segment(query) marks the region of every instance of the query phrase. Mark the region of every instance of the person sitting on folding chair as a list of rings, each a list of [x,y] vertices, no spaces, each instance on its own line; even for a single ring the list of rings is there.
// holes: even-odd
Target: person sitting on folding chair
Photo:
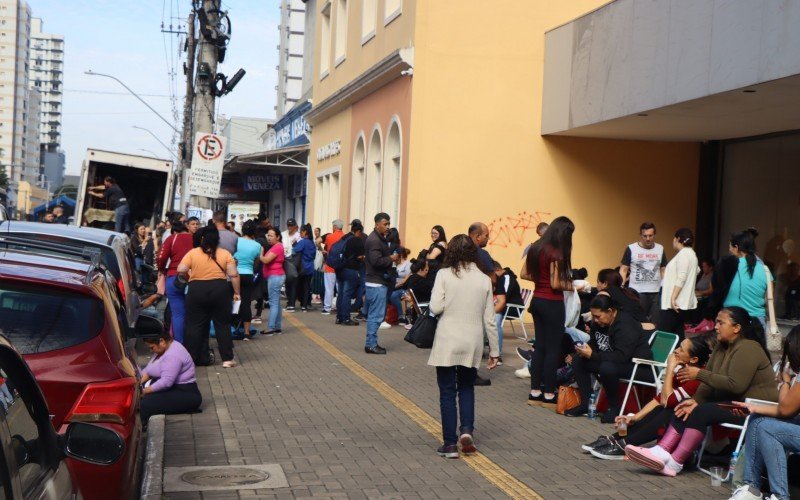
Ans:
[[[493,261],[494,270],[493,283],[493,292],[495,303],[495,314],[499,340],[499,348],[501,355],[498,361],[498,366],[502,366],[503,362],[502,356],[503,336],[503,325],[506,314],[506,304],[523,304],[520,287],[515,274],[509,267],[503,268],[499,262]]]
[[[671,477],[676,476],[705,438],[706,431],[709,426],[726,423],[742,426],[746,418],[731,402],[753,398],[771,402],[777,401],[775,378],[760,321],[751,317],[742,307],[732,306],[721,310],[716,317],[716,328],[718,344],[712,352],[707,368],[686,366],[676,375],[682,383],[696,379],[702,381],[693,398],[682,402],[675,407],[675,414],[663,436],[655,447],[645,448],[628,444],[625,449],[626,455],[632,462]]]
[[[668,425],[674,414],[674,409],[679,403],[692,397],[700,386],[700,381],[695,379],[682,383],[675,376],[684,366],[705,367],[715,341],[711,335],[701,335],[688,339],[684,339],[669,357],[665,371],[665,378],[661,392],[636,413],[616,417],[616,423],[623,422],[628,426],[626,436],[621,436],[619,432],[609,436],[600,436],[596,441],[582,446],[583,450],[600,459],[613,460],[622,460],[625,456],[624,448],[627,444],[642,445],[658,439],[661,431]]]
[[[591,374],[595,374],[602,384],[608,403],[608,409],[602,416],[601,423],[613,423],[620,410],[618,399],[618,386],[621,379],[630,375],[634,366],[632,358],[652,359],[653,355],[648,342],[648,338],[640,323],[627,314],[619,310],[608,295],[599,295],[592,300],[590,305],[595,331],[589,343],[576,343],[573,367],[581,398],[581,404],[565,412],[567,416],[581,416],[588,413],[590,396],[592,391]]]
[[[734,403],[748,411],[751,415],[747,428],[745,440],[745,455],[743,477],[744,484],[735,491],[730,500],[740,500],[761,499],[762,474],[765,470],[769,481],[770,499],[789,500],[789,492],[787,465],[787,452],[800,453],[800,386],[797,375],[800,371],[800,326],[795,326],[786,337],[780,367],[777,377],[779,384],[779,400],[777,405],[768,405],[748,403]]]

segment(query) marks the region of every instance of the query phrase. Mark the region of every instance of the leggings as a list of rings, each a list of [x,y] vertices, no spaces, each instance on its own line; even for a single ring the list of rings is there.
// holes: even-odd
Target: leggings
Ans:
[[[241,302],[238,317],[239,322],[244,323],[250,323],[252,320],[252,309],[251,305],[252,301],[252,297],[254,290],[257,285],[253,282],[253,274],[240,274]],[[246,334],[249,332],[243,332]]]
[[[310,305],[311,295],[310,290],[312,275],[300,275],[297,281],[297,295],[299,296],[301,308],[308,308]]]
[[[531,377],[531,390],[542,390],[546,393],[555,393],[556,387],[556,372],[560,363],[562,339],[564,335],[565,313],[565,308],[563,300],[549,300],[535,297],[532,304],[535,332],[535,348],[532,360]]]
[[[192,412],[198,409],[202,402],[202,396],[195,382],[184,384],[176,384],[165,390],[151,393],[143,396],[140,403],[141,418],[142,422],[147,422],[151,415],[164,414],[176,414]]]
[[[210,323],[213,319],[219,352],[223,362],[233,360],[233,345],[231,337],[232,300],[230,284],[225,280],[217,279],[215,280],[194,280],[189,283],[186,304],[186,328],[184,345],[197,365],[207,365],[209,361],[208,351]]]
[[[645,444],[659,439],[659,430],[667,426],[674,415],[674,409],[658,406],[648,413],[640,420],[632,424],[628,428],[628,434],[625,438],[625,443],[637,446]],[[616,439],[621,439],[619,433],[616,433],[612,436]]]
[[[685,423],[681,418],[673,417],[667,430],[658,445],[671,454],[673,459],[679,464],[684,464],[703,441],[708,426],[716,424],[727,423],[742,425],[746,418],[737,416],[727,409],[722,407],[717,403],[701,403],[693,410]]]

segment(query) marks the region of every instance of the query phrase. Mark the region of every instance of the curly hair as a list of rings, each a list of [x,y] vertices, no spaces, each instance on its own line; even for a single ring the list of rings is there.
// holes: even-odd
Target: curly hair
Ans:
[[[450,268],[456,276],[460,276],[461,269],[468,267],[469,262],[478,265],[478,248],[470,238],[464,234],[459,234],[452,238],[449,243],[446,250],[443,265],[444,268]]]

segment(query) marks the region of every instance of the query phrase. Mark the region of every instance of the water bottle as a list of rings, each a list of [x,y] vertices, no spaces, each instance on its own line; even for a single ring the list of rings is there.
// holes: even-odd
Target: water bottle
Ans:
[[[744,484],[744,471],[745,467],[735,467],[731,469],[731,482],[732,490],[736,489]],[[740,452],[735,453],[736,457],[737,464],[739,460],[746,462],[745,457],[746,449],[742,448]],[[733,458],[732,461],[733,464]]]
[[[588,417],[591,421],[596,419],[596,401],[597,397],[595,392],[592,392],[589,401]]]
[[[728,474],[731,479],[733,489],[737,488],[734,484],[734,477],[736,474],[737,463],[739,458],[739,451],[734,451],[731,456]]]

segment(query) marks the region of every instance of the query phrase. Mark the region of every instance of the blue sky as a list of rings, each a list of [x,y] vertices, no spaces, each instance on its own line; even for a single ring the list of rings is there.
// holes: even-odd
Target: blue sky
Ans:
[[[169,146],[172,140],[172,130],[114,80],[83,74],[87,69],[116,76],[139,94],[152,94],[143,98],[162,115],[172,120],[171,93],[177,93],[176,107],[181,121],[185,83],[182,69],[183,53],[179,55],[175,35],[161,34],[161,23],[185,24],[191,0],[28,0],[34,16],[42,18],[44,31],[65,35],[65,64],[63,104],[62,147],[66,154],[67,174],[78,174],[87,147],[150,155],[145,149],[165,158],[170,155],[148,132],[131,128],[135,125],[149,129]],[[218,70],[230,76],[241,67],[248,73],[232,93],[218,100],[220,113],[230,116],[274,117],[278,32],[280,13],[278,0],[223,0],[223,8],[229,12],[233,34],[225,60]],[[176,73],[174,85],[170,82],[169,69],[174,65]]]

